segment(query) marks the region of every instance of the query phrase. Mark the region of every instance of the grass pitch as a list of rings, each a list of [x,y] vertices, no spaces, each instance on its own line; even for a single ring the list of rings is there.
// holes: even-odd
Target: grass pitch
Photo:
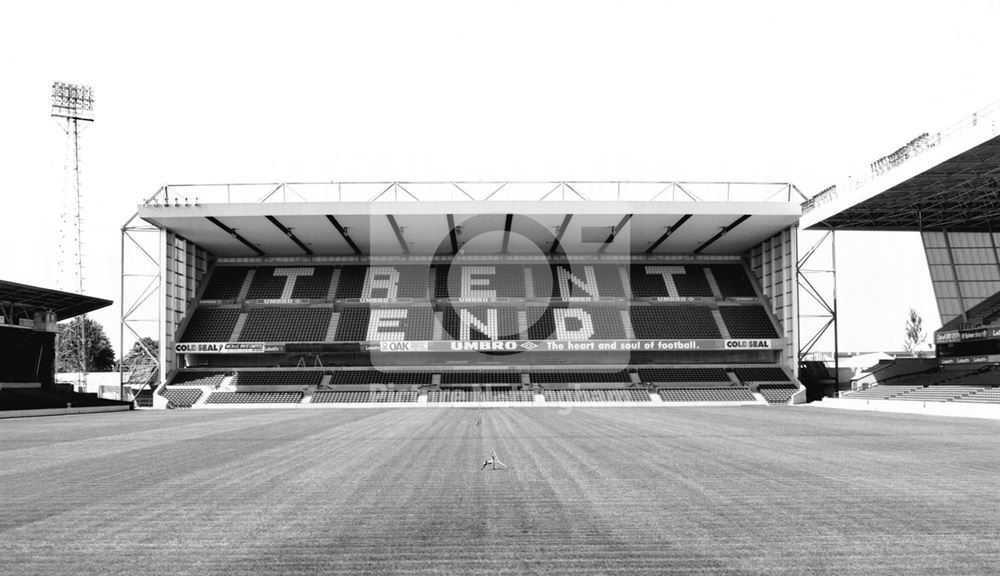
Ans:
[[[5,574],[520,574],[959,574],[990,575],[1000,573],[1000,426],[999,422],[806,408],[744,407],[740,408],[468,409],[154,411],[0,421],[0,573]],[[492,448],[509,467],[505,472],[479,469]]]

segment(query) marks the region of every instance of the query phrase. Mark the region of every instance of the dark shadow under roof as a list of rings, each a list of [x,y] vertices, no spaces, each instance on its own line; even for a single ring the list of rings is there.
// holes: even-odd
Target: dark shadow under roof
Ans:
[[[111,305],[112,301],[104,299],[0,280],[0,304],[6,307],[11,306],[21,312],[32,313],[36,311],[53,311],[60,321],[91,312]]]

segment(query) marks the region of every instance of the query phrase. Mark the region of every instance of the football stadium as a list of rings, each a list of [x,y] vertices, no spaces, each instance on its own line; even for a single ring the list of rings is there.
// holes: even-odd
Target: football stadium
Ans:
[[[206,3],[142,14],[135,25],[83,37],[91,9],[12,8],[11,22],[53,22],[43,47],[20,25],[0,37],[11,78],[33,86],[43,74],[90,73],[109,101],[107,123],[80,139],[95,117],[90,85],[53,83],[51,116],[63,131],[38,144],[42,129],[5,115],[14,138],[0,132],[6,184],[0,246],[0,575],[472,574],[897,575],[997,575],[1000,563],[1000,105],[964,105],[994,87],[972,83],[994,44],[990,18],[906,3],[822,10],[775,2],[770,9],[733,2],[724,9],[590,5],[477,7],[481,28],[457,4],[428,18],[424,4],[269,10]],[[56,186],[58,165],[34,160],[56,146],[64,138],[63,205],[41,193]],[[880,298],[886,293],[910,310],[905,351],[896,349],[902,318]],[[816,182],[856,157],[865,161],[841,180]],[[5,44],[11,37],[40,54],[30,61]],[[901,274],[907,245],[920,258]],[[97,322],[111,313],[111,339]],[[89,359],[103,345],[104,367]]]
[[[872,179],[806,199],[788,183],[624,182],[421,182],[166,186],[144,201],[122,231],[123,244],[151,232],[156,289],[122,310],[152,302],[159,314],[159,369],[135,390],[123,382],[124,402],[86,398],[52,383],[53,323],[107,304],[105,300],[4,283],[5,317],[35,321],[4,324],[5,345],[22,351],[0,394],[16,414],[66,412],[65,417],[6,419],[3,442],[6,558],[31,572],[174,573],[654,573],[993,574],[1000,563],[995,476],[1000,455],[997,302],[1000,295],[994,176],[1000,155],[1000,124],[982,111],[962,129],[898,153],[891,166],[873,165]],[[828,364],[803,362],[798,303],[805,255],[797,244],[798,228],[920,230],[944,325],[936,334],[937,357],[888,360],[844,382]],[[102,492],[74,490],[99,478]]]

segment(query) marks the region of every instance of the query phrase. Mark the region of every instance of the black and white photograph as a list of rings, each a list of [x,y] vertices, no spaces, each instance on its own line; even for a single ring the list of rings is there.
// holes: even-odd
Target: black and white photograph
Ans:
[[[53,0],[5,5],[0,43],[0,327],[0,575],[611,575],[996,576],[1000,562],[1000,1],[599,1],[143,2]]]

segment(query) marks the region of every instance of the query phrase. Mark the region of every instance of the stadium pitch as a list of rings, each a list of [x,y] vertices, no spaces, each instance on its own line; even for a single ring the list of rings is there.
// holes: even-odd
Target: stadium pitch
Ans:
[[[11,420],[0,423],[0,540],[4,547],[1,574],[557,574],[996,574],[1000,564],[1000,422],[773,407],[653,409],[473,409],[158,411]],[[481,469],[492,449],[508,469]]]

